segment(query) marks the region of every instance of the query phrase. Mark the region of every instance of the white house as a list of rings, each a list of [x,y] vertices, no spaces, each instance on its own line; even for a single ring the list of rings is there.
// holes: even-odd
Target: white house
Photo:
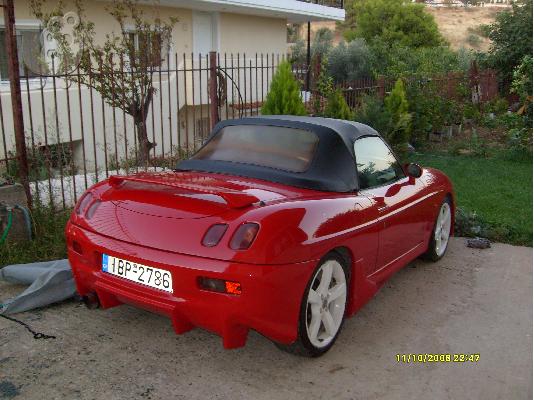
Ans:
[[[208,86],[209,77],[207,54],[212,51],[217,52],[224,82],[222,89],[225,93],[219,111],[222,119],[256,112],[268,89],[268,85],[280,57],[284,57],[287,50],[287,24],[309,21],[343,21],[345,14],[341,1],[326,1],[330,6],[295,0],[159,0],[156,12],[162,17],[174,16],[178,21],[173,30],[168,60],[163,62],[161,74],[156,74],[154,84],[157,90],[147,121],[150,136],[157,144],[153,155],[165,157],[181,148],[198,146],[209,131]],[[102,102],[97,92],[50,77],[40,77],[30,73],[30,78],[21,80],[26,141],[36,147],[61,143],[72,150],[76,168],[91,170],[109,168],[114,161],[129,158],[135,151],[135,138],[133,124],[130,116]],[[43,33],[39,21],[31,14],[28,0],[15,0],[16,31],[21,68],[25,63],[32,71],[37,69],[36,51],[46,58],[48,52],[53,45]],[[0,98],[1,103],[0,128],[0,165],[15,148],[4,36],[4,29],[0,27]],[[90,1],[86,11],[87,19],[94,22],[98,40],[102,40],[106,34],[118,29],[118,25],[106,10],[107,1]],[[76,14],[68,13],[68,23],[76,23]],[[154,7],[146,5],[147,12],[154,12]],[[66,10],[75,8],[67,2]],[[0,26],[5,22],[0,18]]]

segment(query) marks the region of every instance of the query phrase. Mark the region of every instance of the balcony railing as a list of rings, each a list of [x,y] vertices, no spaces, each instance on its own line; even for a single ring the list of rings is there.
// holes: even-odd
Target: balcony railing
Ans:
[[[303,2],[321,5],[324,6],[342,9],[344,8],[344,0],[297,0]]]

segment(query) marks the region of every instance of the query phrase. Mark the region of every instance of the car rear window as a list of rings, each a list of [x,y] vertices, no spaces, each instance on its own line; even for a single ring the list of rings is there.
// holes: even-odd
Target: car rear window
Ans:
[[[224,127],[202,148],[192,157],[194,159],[224,161],[248,164],[284,170],[290,172],[303,172],[308,169],[315,153],[319,139],[315,133],[300,129],[276,126],[254,125],[237,125]]]

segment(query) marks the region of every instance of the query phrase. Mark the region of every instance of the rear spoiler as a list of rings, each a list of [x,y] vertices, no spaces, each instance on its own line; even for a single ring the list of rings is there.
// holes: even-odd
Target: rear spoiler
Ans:
[[[243,192],[226,188],[207,187],[202,185],[185,183],[174,180],[161,178],[157,179],[153,179],[148,176],[110,176],[108,180],[111,186],[116,187],[126,181],[137,182],[174,187],[195,193],[208,194],[219,196],[226,202],[229,208],[234,208],[236,209],[245,207],[261,201],[257,197]]]

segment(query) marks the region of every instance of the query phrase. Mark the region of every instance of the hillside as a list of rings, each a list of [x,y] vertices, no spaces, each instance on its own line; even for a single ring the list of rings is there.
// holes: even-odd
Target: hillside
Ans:
[[[503,10],[505,6],[486,6],[484,7],[427,7],[426,11],[433,15],[443,36],[446,38],[454,49],[458,49],[462,47],[481,51],[485,51],[489,49],[490,43],[489,39],[482,37],[479,29],[480,25],[493,23],[496,15]],[[336,22],[314,22],[312,25],[312,36],[318,29],[326,27],[334,31],[334,44],[337,44],[342,38],[342,33],[336,30]],[[300,38],[306,39],[306,24],[302,24],[300,31]]]
[[[443,36],[446,38],[454,49],[458,49],[462,47],[483,51],[489,50],[490,40],[481,36],[479,29],[480,25],[492,23],[499,12],[503,11],[503,7],[489,6],[484,7],[471,7],[467,8],[459,7],[427,7],[427,12],[433,15]]]

